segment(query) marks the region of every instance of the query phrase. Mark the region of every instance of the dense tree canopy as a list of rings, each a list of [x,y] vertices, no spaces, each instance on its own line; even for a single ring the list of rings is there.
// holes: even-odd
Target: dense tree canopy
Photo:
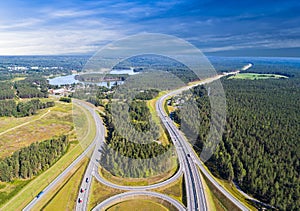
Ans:
[[[285,73],[294,77],[287,79],[245,80],[235,80],[221,79],[226,92],[227,104],[227,121],[222,141],[219,144],[213,156],[207,163],[207,164],[214,174],[223,178],[236,182],[243,190],[264,202],[268,203],[282,210],[297,210],[300,206],[299,148],[300,126],[300,73],[295,71]],[[209,103],[206,91],[196,86],[192,91],[200,108],[199,113],[203,122],[199,124],[195,125],[184,115],[180,115],[180,109],[173,114],[175,120],[179,123],[183,121],[195,130],[199,129],[199,135],[194,148],[200,153],[206,138],[209,127],[209,121],[205,121],[209,118],[209,106],[205,106]]]
[[[48,140],[42,142],[34,143],[27,147],[21,149],[15,152],[10,156],[0,160],[0,181],[10,181],[17,178],[21,178],[25,179],[30,178],[49,168],[53,164],[66,152],[68,145],[68,137],[64,135],[59,137]]]
[[[31,99],[33,100],[22,102],[18,102],[17,104],[15,100],[0,100],[0,117],[3,116],[7,116],[22,117],[29,116],[35,114],[36,114],[37,110],[46,108],[51,107],[52,107],[56,104],[52,101],[46,102],[42,102],[38,99]]]
[[[136,178],[153,176],[172,170],[176,165],[176,159],[173,148],[170,144],[164,145],[154,140],[158,139],[159,129],[160,128],[151,126],[153,123],[151,119],[151,115],[145,101],[135,100],[129,104],[129,120],[133,127],[121,126],[117,128],[123,128],[128,136],[126,138],[119,133],[121,132],[116,129],[115,124],[119,120],[111,121],[113,120],[111,112],[111,104],[106,105],[106,114],[104,117],[104,121],[107,127],[108,133],[106,141],[107,145],[102,148],[102,154],[100,162],[103,167],[114,175],[125,177],[131,177]],[[149,132],[145,135],[139,135],[144,132]]]

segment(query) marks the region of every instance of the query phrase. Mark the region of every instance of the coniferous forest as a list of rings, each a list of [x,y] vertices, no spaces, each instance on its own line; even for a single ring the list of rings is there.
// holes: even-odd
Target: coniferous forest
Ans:
[[[129,104],[129,110],[130,121],[134,128],[127,128],[121,127],[129,134],[126,138],[116,130],[112,115],[111,104],[106,104],[106,114],[103,118],[108,132],[106,140],[107,145],[102,148],[102,154],[100,162],[104,168],[114,175],[124,177],[139,178],[153,176],[170,171],[172,169],[176,166],[176,157],[173,149],[170,144],[164,145],[156,141],[158,138],[159,131],[158,127],[151,128],[151,124],[152,120],[151,115],[145,101],[139,100],[135,100]],[[135,132],[147,132],[152,135],[143,136]],[[144,96],[139,96],[139,98],[148,98],[148,93]]]
[[[226,94],[227,106],[227,120],[223,137],[211,159],[206,164],[216,176],[232,181],[239,185],[244,191],[260,200],[269,204],[281,210],[298,210],[300,206],[300,179],[299,175],[300,165],[299,161],[300,118],[300,74],[299,69],[288,69],[284,68],[285,73],[291,77],[286,79],[248,80],[226,79],[222,79],[222,83]],[[209,127],[209,115],[210,111],[209,100],[205,88],[200,86],[192,89],[195,98],[199,109],[199,114],[201,118],[201,124],[194,126],[192,121],[181,114],[180,110],[175,111],[172,115],[175,121],[179,123],[183,121],[195,130],[200,131],[194,147],[200,154],[202,147],[205,142]],[[263,71],[258,68],[254,68],[254,72],[261,73],[282,73],[279,71],[271,71],[267,69]]]
[[[17,102],[14,100],[0,100],[0,117],[4,116],[8,116],[21,117],[30,116],[36,114],[37,110],[47,108],[52,107],[56,104],[52,101],[49,101],[44,103],[42,102],[38,99],[32,99],[32,100],[24,102]]]
[[[68,137],[64,135],[48,140],[31,144],[30,146],[23,148],[15,152],[10,156],[0,160],[0,181],[7,182],[19,178],[25,179],[30,178],[46,170],[52,165],[66,152],[68,145]]]

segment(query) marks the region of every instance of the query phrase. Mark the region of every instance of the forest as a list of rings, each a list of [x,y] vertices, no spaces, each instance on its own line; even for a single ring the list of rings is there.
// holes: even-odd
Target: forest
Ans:
[[[128,109],[131,128],[125,125],[116,127],[119,128],[123,128],[126,134],[121,132],[116,129],[115,123],[120,122],[114,118],[113,122],[112,108],[112,104],[107,104],[105,107],[106,116],[103,116],[105,125],[108,131],[106,139],[106,144],[102,149],[102,154],[100,162],[103,167],[114,175],[124,177],[140,178],[152,176],[168,172],[176,166],[176,158],[173,146],[169,145],[164,145],[156,141],[159,137],[159,130],[157,126],[153,128],[150,112],[144,100],[135,100],[129,104],[129,109]]]
[[[48,97],[48,84],[46,79],[42,78],[34,77],[30,77],[32,78],[26,78],[26,79],[14,82],[8,81],[0,81],[0,100],[18,98],[43,98]]]
[[[26,179],[31,178],[46,170],[58,160],[67,150],[68,144],[68,137],[64,135],[48,140],[31,144],[30,146],[23,148],[15,152],[10,156],[0,160],[0,181],[4,182],[8,182],[14,179]]]
[[[292,76],[288,79],[246,80],[233,80],[221,79],[226,93],[227,105],[227,121],[223,138],[212,157],[206,164],[213,173],[217,176],[234,182],[240,186],[244,191],[260,200],[269,204],[281,210],[298,210],[300,206],[299,148],[300,126],[300,74],[299,69],[295,68],[270,69],[259,65],[252,70],[257,73],[278,73]],[[173,115],[173,119],[178,123],[184,123],[189,125],[194,130],[198,130],[199,132],[194,149],[200,154],[202,148],[205,143],[209,128],[209,116],[210,110],[208,98],[206,90],[202,87],[198,87],[191,89],[194,95],[198,106],[201,121],[197,126],[178,110]],[[185,96],[178,96],[182,98]]]
[[[9,116],[20,117],[30,116],[36,114],[37,110],[51,107],[55,106],[55,103],[53,101],[43,102],[42,102],[38,99],[31,99],[33,100],[22,102],[17,102],[14,100],[0,100],[0,117],[6,116],[11,117]]]
[[[42,78],[26,78],[26,79],[19,81],[18,81],[14,83],[14,87],[16,90],[17,96],[20,98],[43,98],[48,97],[48,84],[46,79]]]

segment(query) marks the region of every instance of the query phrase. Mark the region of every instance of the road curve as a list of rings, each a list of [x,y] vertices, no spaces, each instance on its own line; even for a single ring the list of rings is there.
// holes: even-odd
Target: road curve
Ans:
[[[93,115],[96,126],[96,135],[94,139],[95,145],[95,147],[91,157],[90,156],[90,161],[84,175],[83,179],[81,183],[80,189],[78,194],[78,198],[76,202],[76,210],[81,211],[86,210],[90,191],[91,183],[92,178],[94,170],[97,169],[97,165],[98,161],[97,161],[100,157],[99,152],[100,154],[100,150],[99,150],[104,142],[105,134],[105,129],[102,121],[99,115],[94,108],[92,108],[83,103],[80,104],[84,107]]]
[[[121,202],[127,199],[132,199],[137,196],[149,196],[162,199],[170,203],[174,206],[179,210],[181,211],[185,211],[186,209],[181,203],[174,199],[164,194],[159,193],[150,191],[129,191],[131,192],[127,192],[116,195],[109,198],[105,200],[96,206],[92,211],[98,211],[106,209],[116,203]]]

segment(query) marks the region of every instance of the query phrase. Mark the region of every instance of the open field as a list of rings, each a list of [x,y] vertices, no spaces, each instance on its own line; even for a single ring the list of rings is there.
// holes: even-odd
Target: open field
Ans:
[[[38,114],[33,116],[21,118],[9,117],[0,117],[0,126],[1,130],[0,135],[0,158],[8,156],[15,151],[21,148],[28,146],[32,143],[49,139],[54,136],[58,136],[62,134],[68,134],[72,129],[72,123],[73,125],[72,116],[72,105],[56,101],[55,106],[47,109],[40,110]]]
[[[163,174],[147,178],[127,178],[117,177],[113,175],[102,167],[100,167],[99,172],[100,175],[107,180],[115,184],[121,185],[132,186],[138,186],[149,185],[164,181],[165,180],[166,180],[176,173],[177,169],[177,166],[171,170]],[[173,161],[176,162],[176,160]]]
[[[11,82],[15,82],[20,81],[25,79],[27,77],[16,77],[12,79]]]
[[[77,202],[78,191],[87,165],[88,165],[89,160],[86,158],[74,168],[70,174],[65,178],[63,182],[59,184],[56,188],[44,197],[34,208],[36,210],[50,210],[48,211],[55,210],[74,210],[75,206]]]
[[[233,76],[231,76],[227,79],[245,79],[250,80],[267,79],[285,79],[289,77],[281,75],[275,74],[264,74],[248,73],[240,73]]]
[[[85,139],[80,141],[81,145],[76,141],[72,141],[69,148],[68,152],[60,159],[49,169],[38,176],[28,183],[23,189],[18,192],[14,193],[14,196],[2,207],[0,209],[7,210],[21,210],[28,203],[55,178],[81,154],[84,150],[83,146],[88,146],[95,137],[96,131],[95,124],[93,118],[88,111],[79,113],[84,116],[89,123],[85,125],[90,125],[89,134],[85,135]],[[88,128],[85,129],[88,130]],[[8,184],[10,183],[5,183]]]
[[[169,210],[168,208],[160,204],[155,202],[152,200],[140,199],[136,199],[138,200],[127,200],[123,202],[116,204],[107,209],[107,211],[118,211],[122,210],[123,211],[141,211],[139,210],[148,211],[165,211]]]

